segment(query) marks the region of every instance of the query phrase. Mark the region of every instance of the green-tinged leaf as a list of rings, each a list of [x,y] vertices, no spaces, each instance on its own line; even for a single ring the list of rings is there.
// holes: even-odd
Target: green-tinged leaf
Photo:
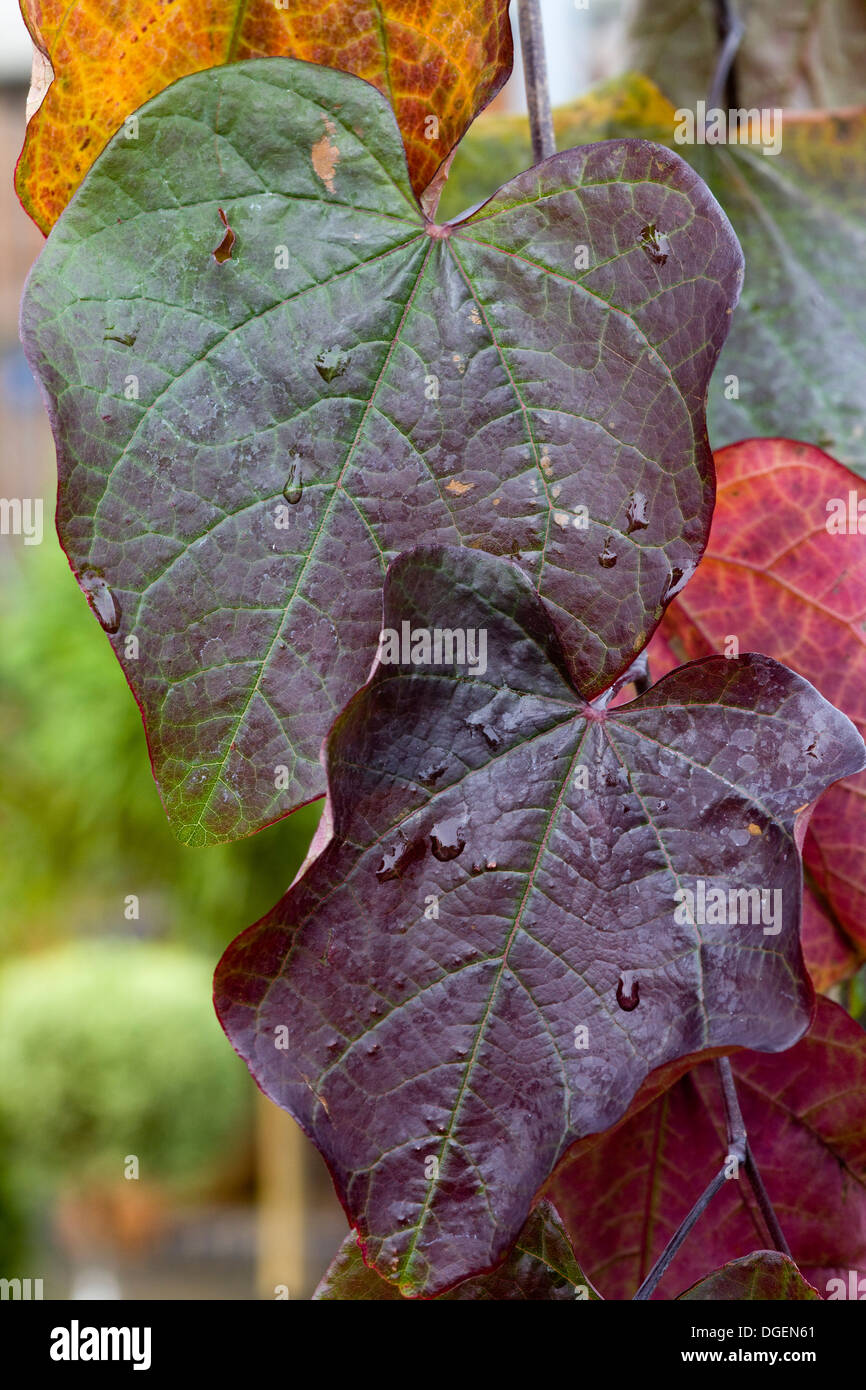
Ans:
[[[731,333],[713,379],[708,402],[709,427],[714,448],[753,436],[786,436],[819,446],[862,475],[866,474],[866,426],[863,385],[866,374],[866,109],[849,113],[784,117],[782,152],[774,157],[752,147],[678,147],[707,181],[730,217],[744,246],[748,266],[741,303],[733,317]]]
[[[808,1301],[820,1300],[821,1294],[805,1280],[792,1260],[776,1251],[761,1250],[731,1262],[700,1280],[679,1296],[680,1301]]]
[[[647,80],[629,75],[554,113],[558,147],[614,135],[644,134],[677,150],[705,179],[732,222],[745,252],[746,270],[743,293],[709,390],[708,411],[710,438],[714,448],[755,435],[786,436],[821,446],[862,475],[866,473],[866,424],[863,405],[866,358],[866,109],[835,113],[785,113],[780,127],[781,151],[766,155],[760,146],[675,144],[676,112]],[[449,214],[481,200],[516,171],[525,157],[525,120],[490,113],[477,121],[457,153],[442,204]]]
[[[424,539],[518,556],[554,615],[572,676],[587,698],[601,692],[631,661],[698,560],[709,528],[713,475],[703,416],[706,386],[736,302],[742,270],[740,248],[712,197],[680,157],[646,142],[610,142],[565,152],[515,179],[472,219],[444,228],[425,221],[411,190],[400,136],[389,106],[374,88],[352,76],[289,60],[260,60],[185,77],[140,110],[138,140],[114,139],[56,225],[31,276],[22,309],[24,345],[48,395],[60,466],[58,533],[143,710],[156,777],[177,833],[192,844],[244,835],[324,792],[320,743],[335,715],[368,674],[376,648],[387,559]]]
[[[465,1281],[437,1297],[438,1301],[575,1301],[597,1301],[599,1296],[580,1269],[568,1238],[556,1211],[549,1202],[542,1201],[529,1217],[509,1254],[501,1265],[489,1273]],[[315,1300],[406,1301],[397,1288],[365,1265],[356,1236],[349,1234],[313,1296]]]

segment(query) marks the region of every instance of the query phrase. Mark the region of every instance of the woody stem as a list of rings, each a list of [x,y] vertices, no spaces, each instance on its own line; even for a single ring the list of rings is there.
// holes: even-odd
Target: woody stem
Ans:
[[[518,20],[534,163],[538,163],[556,152],[549,92],[546,58],[539,0],[518,0]]]

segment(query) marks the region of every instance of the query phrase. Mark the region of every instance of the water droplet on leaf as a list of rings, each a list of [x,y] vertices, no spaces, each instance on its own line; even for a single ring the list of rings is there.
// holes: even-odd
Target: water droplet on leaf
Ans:
[[[617,556],[611,549],[613,538],[609,535],[606,539],[604,548],[602,552],[598,557],[598,563],[605,568],[610,568],[616,565],[617,561]]]
[[[639,1005],[639,982],[636,977],[632,976],[631,972],[627,972],[626,975],[620,977],[617,987],[616,998],[618,1006],[624,1011],[631,1012]]]
[[[441,862],[447,862],[458,857],[465,847],[465,818],[456,815],[444,819],[434,824],[431,833],[431,846],[434,857]]]
[[[100,623],[106,632],[113,633],[119,629],[121,614],[120,607],[111,589],[103,577],[93,570],[87,570],[82,573],[79,583]]]
[[[650,223],[642,228],[640,234],[640,245],[648,257],[654,264],[661,265],[665,264],[670,250],[668,237],[657,229],[656,224]]]
[[[636,490],[629,498],[626,506],[627,533],[631,534],[639,529],[646,529],[648,525],[647,512],[647,497],[641,492]]]
[[[401,877],[408,867],[417,860],[423,857],[425,850],[423,840],[409,841],[402,835],[393,846],[385,851],[380,867],[376,871],[376,876],[379,882],[384,882]]]
[[[289,474],[283,489],[283,495],[287,503],[294,505],[300,502],[303,491],[303,475],[300,460],[293,458],[290,467]]]
[[[420,782],[426,786],[433,786],[446,770],[446,764],[437,764],[429,767],[419,772],[418,777]]]
[[[347,369],[349,362],[349,356],[339,348],[334,347],[321,351],[315,360],[316,368],[323,380],[328,383],[344,374]]]
[[[684,568],[673,566],[670,573],[662,598],[664,604],[683,589],[694,571],[695,566],[691,565]]]

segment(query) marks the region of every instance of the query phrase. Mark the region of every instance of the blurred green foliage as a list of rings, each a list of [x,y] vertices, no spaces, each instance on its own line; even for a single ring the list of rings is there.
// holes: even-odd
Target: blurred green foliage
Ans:
[[[304,809],[246,841],[196,850],[179,845],[167,822],[153,781],[140,715],[107,640],[81,594],[48,523],[42,546],[6,551],[0,575],[0,745],[4,749],[0,783],[0,872],[5,890],[0,901],[0,956],[90,933],[155,936],[199,944],[213,953],[213,965],[222,947],[276,903],[300,866],[319,816],[320,802]],[[140,899],[140,921],[125,919],[125,900],[132,894]]]
[[[572,103],[553,112],[556,148],[560,151],[586,143],[616,138],[635,137],[669,144],[673,137],[672,107],[654,86],[635,73],[628,73],[598,86]],[[472,126],[459,145],[436,214],[438,221],[447,221],[489,197],[503,184],[533,165],[528,121],[525,115],[485,112]]]
[[[210,995],[211,961],[178,947],[145,942],[91,942],[74,944],[7,963],[0,972],[0,1122],[10,1137],[9,1155],[14,1169],[27,1172],[29,1184],[72,1183],[123,1177],[127,1155],[138,1157],[140,1177],[165,1182],[196,1176],[209,1165],[235,1151],[252,1093],[245,1067],[229,1048],[212,1010]]]

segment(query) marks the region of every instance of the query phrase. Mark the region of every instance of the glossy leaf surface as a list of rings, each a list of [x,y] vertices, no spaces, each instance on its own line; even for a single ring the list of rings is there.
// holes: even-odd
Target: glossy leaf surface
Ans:
[[[679,670],[626,708],[588,707],[568,679],[566,658],[548,613],[517,565],[466,549],[432,548],[403,555],[388,572],[383,633],[421,633],[415,659],[382,664],[336,722],[327,744],[329,798],[310,864],[276,909],[230,946],[218,968],[214,998],[223,1026],[264,1092],[293,1114],[324,1154],[369,1263],[409,1295],[436,1293],[500,1260],[525,1220],[534,1196],[572,1140],[614,1125],[651,1069],[704,1049],[745,1045],[774,1051],[791,1046],[807,1027],[812,999],[798,944],[801,871],[795,840],[797,811],[829,782],[864,765],[863,743],[851,724],[797,676],[767,658],[711,659]],[[423,665],[423,633],[459,629],[485,652],[473,671],[452,655]],[[746,908],[703,911],[709,886],[725,901],[751,889],[777,917]]]
[[[423,539],[518,555],[556,617],[574,679],[587,697],[601,692],[645,643],[668,601],[696,565],[709,528],[713,475],[703,419],[704,392],[738,293],[742,257],[729,226],[704,186],[678,157],[643,142],[613,142],[562,153],[513,181],[471,219],[443,229],[424,220],[409,185],[399,133],[384,98],[354,77],[287,60],[261,60],[187,77],[141,110],[138,141],[114,140],[58,223],[29,280],[22,314],[25,349],[48,394],[60,466],[59,533],[82,586],[106,629],[144,714],[156,776],[178,835],[194,844],[246,834],[324,791],[318,749],[332,719],[371,669],[381,613],[381,583],[388,558]]]

